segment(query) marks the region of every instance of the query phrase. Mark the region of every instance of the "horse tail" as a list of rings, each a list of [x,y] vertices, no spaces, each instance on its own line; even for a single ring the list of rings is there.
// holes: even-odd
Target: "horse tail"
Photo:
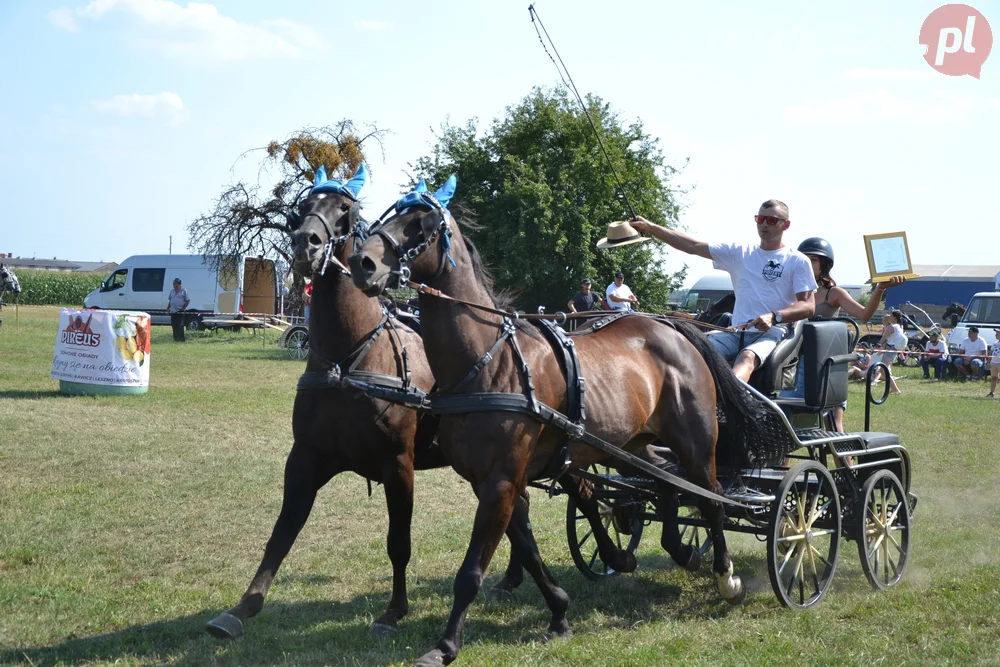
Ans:
[[[719,421],[719,439],[716,449],[716,461],[722,464],[733,467],[743,467],[746,457],[742,443],[748,438],[752,439],[758,427],[761,407],[759,403],[736,376],[725,359],[710,342],[705,334],[697,326],[681,321],[671,321],[672,326],[688,340],[701,354],[709,369],[714,381],[716,389]]]

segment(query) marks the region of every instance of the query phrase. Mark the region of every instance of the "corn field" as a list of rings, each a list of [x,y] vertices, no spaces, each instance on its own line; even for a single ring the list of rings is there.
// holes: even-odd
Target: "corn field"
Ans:
[[[24,269],[16,271],[22,292],[17,296],[8,295],[3,299],[7,303],[17,302],[24,305],[53,305],[82,307],[84,297],[91,291],[97,288],[106,276],[102,273],[86,272],[60,272]]]

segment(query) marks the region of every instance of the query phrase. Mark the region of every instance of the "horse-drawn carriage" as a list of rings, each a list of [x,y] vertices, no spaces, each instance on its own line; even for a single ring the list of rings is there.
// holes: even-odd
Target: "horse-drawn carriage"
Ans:
[[[768,443],[742,443],[758,451],[747,458],[757,460],[757,466],[719,471],[724,496],[738,504],[727,508],[725,530],[757,535],[767,542],[770,583],[781,604],[802,610],[818,603],[829,588],[835,573],[841,538],[856,542],[864,573],[874,588],[883,589],[897,584],[905,574],[910,552],[910,524],[916,499],[910,492],[910,459],[896,434],[868,432],[868,407],[887,398],[871,396],[871,382],[866,387],[866,431],[855,433],[835,433],[830,422],[831,409],[846,399],[846,367],[859,331],[852,321],[853,332],[838,321],[799,322],[752,379],[754,395],[767,407]],[[605,526],[620,547],[635,553],[646,525],[661,520],[654,503],[655,480],[632,471],[625,475],[608,467],[582,472],[601,507]],[[567,505],[567,533],[571,555],[579,570],[590,579],[598,579],[619,574],[601,560],[590,526],[571,498]],[[696,496],[682,493],[680,505],[688,510],[678,517],[684,540],[703,557],[711,550],[707,523],[695,507]],[[801,399],[779,398],[778,391],[787,386],[797,364],[805,364],[807,390]]]

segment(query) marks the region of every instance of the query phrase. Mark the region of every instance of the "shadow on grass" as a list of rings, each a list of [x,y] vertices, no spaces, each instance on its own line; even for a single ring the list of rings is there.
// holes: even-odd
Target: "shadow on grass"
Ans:
[[[73,396],[61,393],[56,389],[48,390],[10,390],[0,391],[0,399],[6,398],[17,400],[34,400],[46,398],[73,398]]]
[[[389,593],[359,596],[349,601],[267,602],[259,615],[246,623],[246,636],[236,641],[217,641],[204,632],[204,624],[225,609],[205,609],[189,615],[88,637],[71,637],[57,644],[0,650],[0,664],[53,665],[103,661],[192,664],[280,664],[292,656],[295,663],[379,664],[412,661],[436,644],[444,628],[451,605],[452,578],[425,578],[410,585],[411,615],[401,622],[400,631],[394,638],[379,640],[368,637],[369,626],[386,601]],[[728,606],[720,602],[712,576],[692,575],[711,587],[706,597],[696,591],[695,609],[685,607],[690,591],[641,576],[623,576],[600,582],[588,582],[571,566],[555,566],[553,573],[571,595],[570,622],[576,634],[616,627],[627,629],[641,622],[660,620],[666,612],[687,616],[717,617],[728,613]],[[550,616],[537,588],[528,578],[509,603],[487,604],[483,598],[500,576],[490,576],[470,610],[466,641],[514,645],[543,640]],[[434,610],[428,614],[426,605],[434,603]]]

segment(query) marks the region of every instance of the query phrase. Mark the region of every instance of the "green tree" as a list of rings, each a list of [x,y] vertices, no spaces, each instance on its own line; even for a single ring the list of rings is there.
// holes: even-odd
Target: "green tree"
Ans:
[[[532,311],[541,304],[550,312],[563,310],[583,277],[590,277],[601,296],[619,268],[647,311],[664,311],[670,291],[682,282],[687,267],[669,274],[661,249],[654,243],[635,244],[612,250],[597,250],[596,244],[613,220],[629,220],[630,214],[586,116],[562,89],[535,89],[479,135],[476,119],[461,125],[444,124],[430,153],[410,166],[436,186],[452,173],[458,174],[458,190],[453,201],[456,208],[468,211],[479,227],[468,231],[501,287],[516,292],[518,307]],[[590,95],[585,102],[636,213],[658,223],[674,226],[679,208],[669,183],[679,170],[666,164],[656,139],[646,133],[640,120],[627,124],[601,99]]]
[[[385,131],[371,126],[362,134],[352,121],[345,119],[332,126],[303,129],[282,141],[272,141],[267,146],[246,151],[240,158],[253,154],[261,154],[258,184],[252,184],[241,180],[225,187],[209,212],[193,220],[187,227],[190,250],[200,254],[222,256],[247,254],[260,255],[291,261],[291,235],[290,222],[295,198],[303,188],[311,184],[318,169],[322,164],[330,178],[349,178],[366,158],[363,150],[367,143],[374,142],[380,147]],[[259,179],[274,175],[274,183],[269,188],[261,185]]]

